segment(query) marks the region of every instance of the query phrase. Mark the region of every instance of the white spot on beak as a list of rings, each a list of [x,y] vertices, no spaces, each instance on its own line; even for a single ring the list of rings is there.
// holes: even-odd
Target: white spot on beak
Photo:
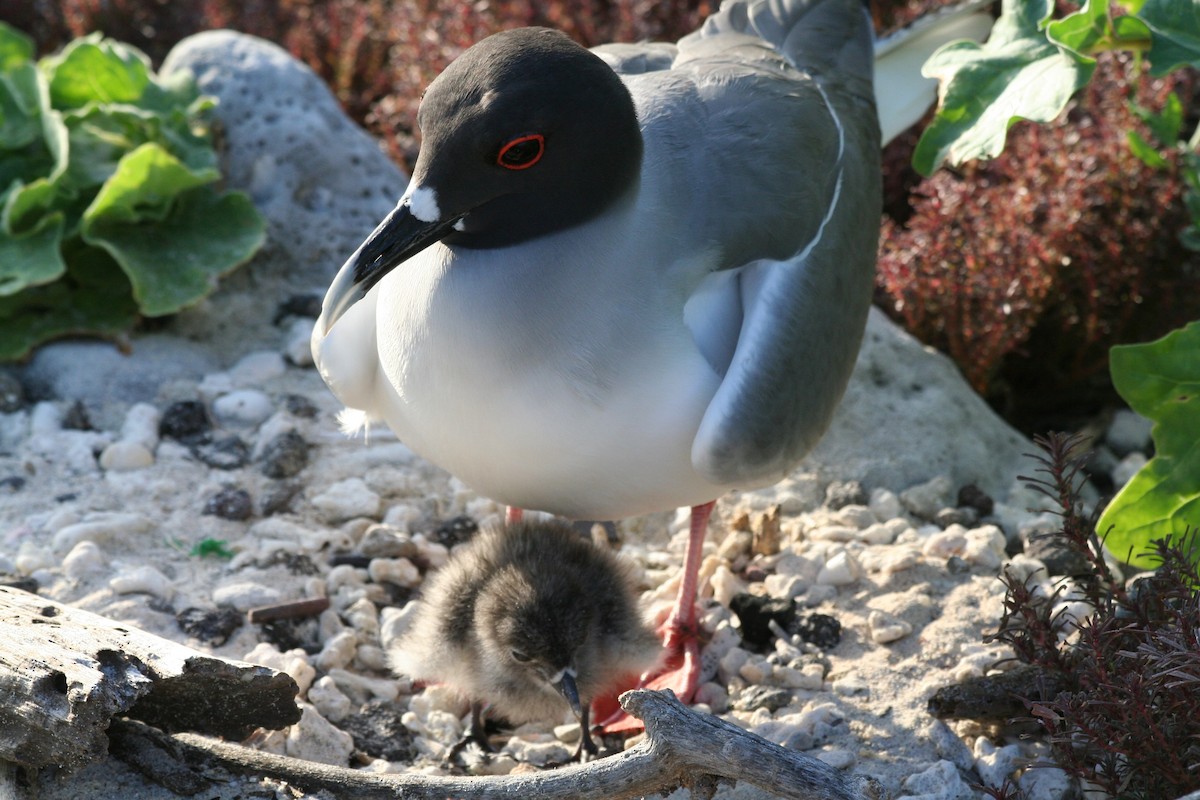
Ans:
[[[465,216],[453,224],[453,229],[460,232],[465,230]]]
[[[406,194],[406,198],[412,215],[422,222],[432,223],[441,220],[441,212],[438,204],[436,192],[432,187],[417,187]]]

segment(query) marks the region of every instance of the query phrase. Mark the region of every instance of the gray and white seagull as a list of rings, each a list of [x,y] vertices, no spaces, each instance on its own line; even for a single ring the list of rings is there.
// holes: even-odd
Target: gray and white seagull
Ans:
[[[417,115],[424,140],[407,190],[394,209],[339,271],[329,290],[311,342],[319,371],[339,400],[368,420],[383,420],[410,448],[518,514],[532,508],[575,519],[608,520],[691,505],[691,536],[676,605],[664,628],[679,670],[661,679],[689,699],[697,679],[696,578],[712,501],[729,491],[770,485],[787,475],[823,434],[850,378],[870,305],[881,214],[880,147],[919,117],[933,99],[932,83],[919,78],[919,64],[942,41],[985,33],[991,20],[979,13],[950,14],[917,30],[882,55],[861,0],[731,0],[676,45],[622,45],[587,50],[558,32],[533,27],[495,34],[467,50],[428,86]]]

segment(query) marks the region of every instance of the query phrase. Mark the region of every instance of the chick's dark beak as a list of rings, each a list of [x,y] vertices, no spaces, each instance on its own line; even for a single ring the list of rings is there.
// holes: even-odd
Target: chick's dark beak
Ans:
[[[571,708],[574,714],[579,718],[582,714],[582,707],[578,693],[574,673],[570,670],[564,670],[561,679],[553,684],[567,701]]]

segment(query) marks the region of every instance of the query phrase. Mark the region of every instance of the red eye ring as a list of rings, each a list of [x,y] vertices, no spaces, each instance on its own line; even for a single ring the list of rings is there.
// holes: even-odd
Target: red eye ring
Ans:
[[[544,136],[540,134],[530,134],[514,138],[501,147],[496,160],[497,164],[507,169],[516,170],[522,170],[533,166],[540,160],[545,150]],[[536,153],[527,144],[532,142],[536,144]]]

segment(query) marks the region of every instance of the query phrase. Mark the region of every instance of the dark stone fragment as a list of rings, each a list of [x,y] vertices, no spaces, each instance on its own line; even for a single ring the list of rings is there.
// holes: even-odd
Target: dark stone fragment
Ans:
[[[413,744],[413,733],[400,722],[405,709],[394,701],[369,701],[358,711],[348,715],[338,722],[338,727],[352,735],[356,749],[373,757],[396,762],[411,763],[417,754]]]
[[[205,464],[215,469],[228,470],[237,469],[245,465],[249,458],[249,449],[245,442],[235,435],[230,435],[214,441],[208,441],[206,437],[192,445],[191,451],[195,457]]]
[[[63,429],[70,430],[79,430],[83,431],[94,430],[86,407],[80,400],[76,400],[68,409],[64,415],[62,422]]]
[[[961,683],[939,688],[928,701],[928,712],[939,719],[967,719],[1004,722],[1016,717],[1028,717],[1029,713],[1021,697],[1035,702],[1052,700],[1061,692],[1069,689],[1062,674],[1031,666],[1023,666],[1002,673],[975,677]]]
[[[357,568],[367,568],[372,560],[372,557],[359,553],[339,553],[331,556],[328,563],[330,567],[348,565]]]
[[[473,519],[467,516],[459,516],[440,522],[433,532],[433,539],[449,548],[469,540],[478,530],[478,523]]]
[[[277,550],[264,560],[256,562],[256,566],[265,569],[277,566],[282,566],[294,575],[305,576],[313,576],[322,572],[308,555],[286,552]]]
[[[233,607],[223,606],[218,608],[206,609],[191,607],[180,612],[175,616],[181,629],[190,636],[208,644],[222,646],[236,630],[244,624],[246,616]]]
[[[739,710],[746,711],[753,711],[764,708],[773,713],[791,702],[792,698],[791,692],[783,688],[760,685],[755,685],[749,687],[739,695],[733,706]]]
[[[417,547],[409,535],[389,525],[374,525],[367,529],[359,543],[358,548],[363,555],[372,558],[407,558],[411,560],[416,559],[419,554]]]
[[[202,436],[210,430],[212,425],[204,404],[199,401],[178,401],[167,407],[160,420],[159,431],[161,437],[174,439],[179,441],[188,442]]]
[[[825,506],[832,510],[836,510],[849,505],[866,505],[870,498],[863,485],[858,481],[835,481],[830,483],[826,489],[825,498]]]
[[[36,594],[39,588],[39,584],[37,580],[31,577],[4,573],[0,573],[0,586],[12,588],[27,592],[32,594]]]
[[[287,411],[294,416],[306,419],[312,419],[317,415],[318,409],[316,405],[308,398],[302,395],[294,394],[289,394],[284,399],[284,404]]]
[[[320,627],[315,617],[294,619],[283,619],[262,623],[259,627],[262,639],[273,645],[282,652],[298,648],[311,655],[321,652],[323,644],[320,640]]]
[[[1032,535],[1025,545],[1024,552],[1030,557],[1042,561],[1045,565],[1049,576],[1078,576],[1091,575],[1093,571],[1092,565],[1084,555],[1063,544],[1061,538],[1054,534],[1041,533]]]
[[[203,511],[204,515],[214,515],[224,519],[239,521],[247,520],[252,514],[252,501],[248,492],[242,489],[231,487],[225,487],[206,501]]]
[[[960,556],[952,555],[947,559],[946,566],[948,573],[953,574],[964,574],[970,571],[970,566],[968,562]]]
[[[957,506],[962,507],[970,507],[975,509],[982,518],[989,515],[994,511],[994,502],[992,497],[974,484],[969,484],[960,488],[957,497]]]
[[[26,401],[24,387],[17,376],[6,370],[0,370],[0,413],[11,413],[19,410],[24,407]]]
[[[54,501],[61,503],[70,502],[76,500],[78,495],[74,492],[69,492],[54,496]]]
[[[318,318],[321,314],[322,298],[319,294],[300,294],[291,296],[279,304],[273,318],[273,324],[277,325],[284,319],[289,316]]]
[[[973,526],[978,520],[978,511],[970,506],[955,508],[943,508],[935,514],[933,522],[944,529],[953,524],[957,524],[967,527]]]
[[[23,489],[27,482],[25,477],[18,475],[10,475],[0,479],[0,491],[6,491],[10,493],[14,493]]]
[[[260,512],[263,518],[288,511],[292,501],[299,492],[301,487],[297,484],[289,482],[284,482],[273,485],[263,492],[260,501],[261,508]]]
[[[279,479],[293,477],[307,466],[309,445],[296,431],[290,430],[275,436],[264,448],[262,458],[262,472],[269,477]]]
[[[784,599],[741,593],[733,597],[730,602],[730,608],[739,618],[743,641],[748,645],[760,651],[772,645],[776,637],[768,625],[772,619],[785,630],[796,623],[796,608],[794,599]]]
[[[789,634],[798,636],[804,641],[824,650],[832,649],[840,643],[841,631],[841,624],[837,619],[827,614],[815,613],[796,618],[793,624],[782,626]]]

